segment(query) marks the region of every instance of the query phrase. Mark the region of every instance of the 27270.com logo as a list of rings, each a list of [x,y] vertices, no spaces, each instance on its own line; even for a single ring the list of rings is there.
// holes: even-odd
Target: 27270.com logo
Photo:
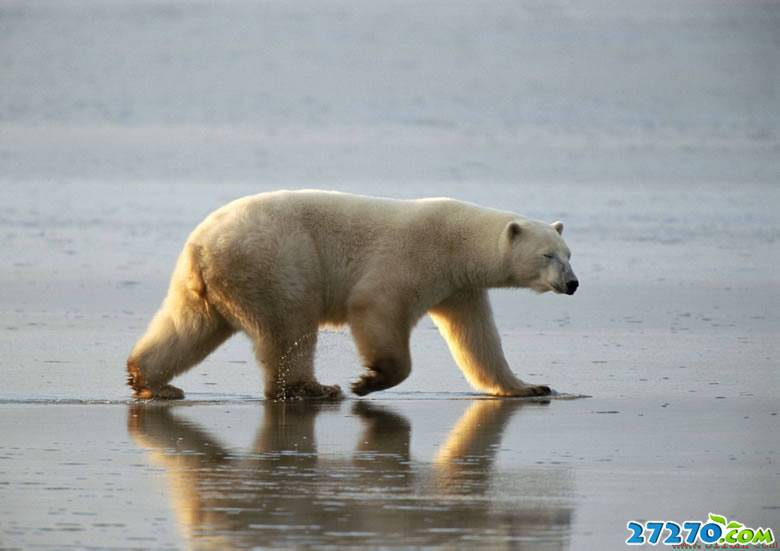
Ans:
[[[776,548],[774,535],[771,528],[751,528],[735,520],[728,521],[725,516],[709,512],[708,521],[685,521],[681,524],[673,521],[648,521],[641,523],[633,520],[628,522],[626,526],[630,534],[626,541],[627,545],[656,545],[660,543],[667,546],[685,546],[698,544],[711,545],[726,549],[730,546],[739,546],[752,545],[761,548]]]

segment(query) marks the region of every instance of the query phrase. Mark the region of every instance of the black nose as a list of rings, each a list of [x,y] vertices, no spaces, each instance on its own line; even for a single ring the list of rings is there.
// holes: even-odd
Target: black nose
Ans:
[[[573,295],[577,289],[579,285],[579,284],[578,280],[572,280],[568,282],[567,281],[567,286],[566,291],[568,295]]]

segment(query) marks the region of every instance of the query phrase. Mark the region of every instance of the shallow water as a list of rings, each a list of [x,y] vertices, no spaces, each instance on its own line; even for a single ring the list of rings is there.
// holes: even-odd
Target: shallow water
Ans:
[[[86,2],[5,1],[0,11],[0,323],[0,548],[220,548],[373,545],[586,549],[622,549],[628,519],[702,520],[710,511],[780,531],[777,406],[780,312],[780,186],[780,10],[774,2],[636,2],[403,4],[379,2],[280,3]],[[396,389],[338,404],[278,404],[263,402],[261,380],[247,339],[237,335],[195,370],[177,379],[188,399],[170,406],[132,403],[125,381],[124,358],[161,301],[174,260],[188,233],[209,211],[238,196],[280,188],[317,187],[402,198],[445,195],[546,220],[562,219],[581,287],[573,298],[497,290],[491,296],[506,355],[515,372],[530,382],[549,384],[564,396],[545,402],[485,399],[468,387],[431,322],[423,320],[412,335],[413,373]],[[347,388],[360,369],[348,332],[330,330],[318,340],[317,371],[322,382]]]
[[[49,546],[55,533],[58,548],[99,546],[177,548],[183,545],[195,549],[363,545],[381,543],[389,546],[468,545],[528,549],[576,549],[620,546],[628,519],[654,518],[660,509],[671,518],[699,518],[703,502],[767,526],[776,521],[777,492],[767,481],[776,477],[777,403],[766,400],[688,400],[667,404],[648,399],[624,400],[585,399],[530,403],[522,400],[387,399],[351,400],[338,404],[221,402],[217,403],[78,405],[4,405],[2,421],[4,440],[0,450],[4,497],[1,505],[3,539],[24,547]]]

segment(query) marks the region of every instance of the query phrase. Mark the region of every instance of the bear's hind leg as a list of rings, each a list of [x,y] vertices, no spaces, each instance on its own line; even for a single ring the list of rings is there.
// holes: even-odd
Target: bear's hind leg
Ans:
[[[314,360],[318,331],[316,325],[311,328],[297,331],[279,330],[249,336],[255,341],[255,352],[264,372],[264,393],[266,398],[274,400],[289,400],[312,399],[335,400],[343,397],[340,387],[336,385],[322,385],[316,379],[314,372]]]
[[[143,399],[182,399],[184,395],[181,389],[167,383],[174,377],[186,371],[201,361],[236,331],[217,313],[206,308],[188,308],[172,311],[166,303],[156,314],[144,335],[135,346],[127,362],[128,384],[133,388],[135,397]]]

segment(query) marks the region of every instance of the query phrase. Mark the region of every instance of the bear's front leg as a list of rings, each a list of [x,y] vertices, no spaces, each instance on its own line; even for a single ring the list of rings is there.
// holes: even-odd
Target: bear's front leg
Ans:
[[[486,289],[478,289],[459,292],[433,308],[429,313],[445,339],[456,362],[469,382],[474,388],[496,396],[542,396],[551,394],[551,389],[545,385],[528,385],[514,375],[510,369],[503,353],[498,332],[494,322]]]
[[[392,300],[380,303],[371,301],[356,302],[350,308],[349,319],[350,328],[359,353],[367,370],[351,387],[352,391],[359,396],[386,389],[397,385],[407,378],[411,370],[411,358],[409,350],[410,323]]]

